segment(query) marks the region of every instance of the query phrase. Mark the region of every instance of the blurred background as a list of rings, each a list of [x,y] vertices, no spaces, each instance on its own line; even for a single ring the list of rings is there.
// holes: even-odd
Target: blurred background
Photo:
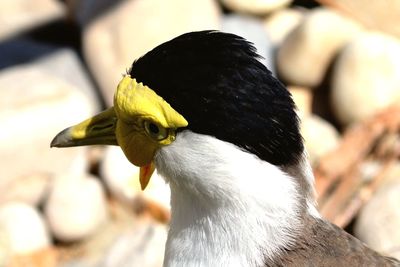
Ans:
[[[49,149],[50,140],[61,130],[86,118],[111,105],[114,91],[118,82],[134,60],[155,46],[184,32],[211,29],[235,33],[253,42],[263,57],[262,62],[292,91],[302,122],[302,131],[314,170],[320,211],[328,219],[347,230],[378,251],[400,259],[400,0],[374,1],[352,0],[98,0],[0,0],[0,266],[88,267],[161,266],[169,216],[169,189],[160,177],[154,177],[145,192],[141,192],[138,180],[138,169],[127,162],[118,147],[88,147],[64,149]]]

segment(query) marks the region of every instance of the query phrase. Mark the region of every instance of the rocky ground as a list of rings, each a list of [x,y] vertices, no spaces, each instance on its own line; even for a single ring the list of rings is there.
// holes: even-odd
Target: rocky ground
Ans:
[[[313,167],[319,166],[327,154],[339,151],[348,130],[390,106],[400,103],[400,33],[398,29],[400,8],[399,1],[375,1],[373,6],[366,7],[362,0],[321,0],[317,2],[284,0],[147,0],[65,0],[2,0],[0,6],[0,170],[0,266],[88,267],[161,266],[169,216],[169,190],[161,178],[154,177],[145,192],[141,192],[138,180],[138,169],[127,161],[118,147],[98,147],[65,149],[50,149],[49,144],[55,134],[65,127],[76,123],[110,105],[116,84],[133,60],[158,44],[184,32],[208,29],[215,29],[239,34],[253,42],[264,59],[263,63],[288,86],[298,106],[302,122],[302,130]],[[342,225],[376,250],[400,258],[400,161],[398,156],[391,161],[392,167],[361,207],[352,213],[352,221]],[[375,161],[369,161],[365,171],[374,174]],[[400,146],[400,133],[395,132],[393,146]]]

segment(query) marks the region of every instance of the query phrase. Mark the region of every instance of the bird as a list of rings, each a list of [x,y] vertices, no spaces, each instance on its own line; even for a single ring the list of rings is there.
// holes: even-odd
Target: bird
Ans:
[[[289,91],[260,61],[260,57],[252,43],[237,35],[214,30],[185,33],[159,45],[135,60],[117,86],[112,107],[78,124],[61,131],[51,142],[51,147],[66,147],[88,145],[115,145],[120,147],[128,160],[140,168],[139,182],[144,191],[155,169],[164,178],[171,191],[171,217],[165,249],[164,266],[391,266],[400,266],[399,261],[376,252],[348,233],[321,217],[317,210],[314,185],[314,178],[300,131],[300,122],[295,104]]]

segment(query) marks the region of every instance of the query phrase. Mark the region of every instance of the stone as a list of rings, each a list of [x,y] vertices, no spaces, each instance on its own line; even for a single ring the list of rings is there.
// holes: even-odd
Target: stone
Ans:
[[[125,0],[63,0],[66,4],[69,14],[69,18],[78,24],[83,28],[99,16],[100,16],[108,10],[116,7],[120,2]]]
[[[2,169],[0,177],[0,193],[17,184],[22,184],[16,180],[37,175],[48,175],[52,176],[58,174],[73,173],[82,175],[86,170],[87,162],[85,156],[86,148],[56,149],[50,149],[49,145],[54,136],[61,130],[80,121],[84,118],[90,116],[94,113],[93,100],[88,99],[80,90],[45,71],[28,64],[5,69],[0,72],[0,123],[5,131],[0,131],[0,159],[2,163]]]
[[[33,1],[29,0],[17,0],[9,1],[0,1],[0,41],[34,27],[56,19],[61,19],[65,13],[65,9],[61,2],[49,0],[37,0]]]
[[[399,208],[400,198],[400,163],[398,163],[397,172],[397,177],[389,182],[384,184],[365,205],[360,212],[355,224],[354,232],[357,237],[373,249],[396,258],[400,260],[400,252],[399,248],[400,240],[400,212]]]
[[[58,259],[58,255],[56,249],[52,247],[48,247],[28,254],[20,255],[14,255],[11,259],[7,267],[19,267],[23,266],[36,267],[55,267],[59,265],[57,263]]]
[[[10,239],[5,226],[1,224],[0,225],[0,266],[8,266],[9,263],[12,256],[11,248],[11,244]]]
[[[321,84],[332,61],[340,49],[356,35],[361,32],[361,26],[355,22],[335,11],[323,8],[316,8],[309,12],[297,27],[291,31],[278,50],[277,57],[277,66],[280,77],[289,84],[304,86],[314,88]]]
[[[144,218],[142,216],[138,216],[130,209],[117,202],[111,200],[109,203],[110,219],[102,226],[100,231],[80,242],[73,243],[72,257],[64,256],[62,260],[60,260],[57,266],[62,267],[101,267],[100,263],[101,263],[105,256],[107,251],[108,251],[117,238],[134,228],[136,223]]]
[[[106,187],[113,197],[125,204],[132,205],[140,193],[140,185],[138,181],[139,177],[139,168],[133,165],[128,161],[120,148],[111,146],[105,148],[104,157],[101,162],[100,167],[100,175],[104,181]],[[152,179],[149,181],[152,182]]]
[[[164,255],[165,245],[167,237],[167,228],[165,225],[153,223],[142,223],[137,225],[130,230],[122,234],[111,246],[109,250],[106,254],[101,266],[106,267],[128,267],[132,266],[151,267],[157,267],[162,266]]]
[[[261,15],[271,13],[279,9],[289,5],[293,0],[245,0],[247,1],[239,0],[221,0],[222,3],[228,8],[234,11],[241,13],[249,13],[257,15]]]
[[[25,64],[52,53],[56,52],[59,48],[49,43],[41,42],[33,40],[28,37],[24,36],[20,36],[12,38],[0,42],[0,53],[1,57],[0,64],[0,70],[6,68],[21,64]]]
[[[365,119],[371,116],[380,110],[390,105],[400,101],[400,41],[394,37],[380,33],[374,32],[369,32],[361,35],[348,44],[339,55],[333,70],[331,90],[331,100],[334,113],[341,123],[345,125]]]
[[[78,55],[74,50],[70,49],[63,48],[63,49],[58,48],[58,49],[50,54],[43,56],[32,63],[36,67],[34,68],[39,68],[72,85],[86,96],[95,112],[100,111],[100,100],[95,88],[81,60]]]
[[[308,152],[310,161],[312,165],[316,165],[321,157],[327,153],[333,150],[338,146],[340,139],[339,133],[334,126],[333,126],[327,121],[316,115],[313,115],[304,117],[301,124],[301,132],[303,136],[305,142],[305,146]]]
[[[63,267],[99,267],[98,265],[94,264],[91,265],[86,263],[85,261],[81,260],[74,260],[74,259],[67,262],[59,264],[56,266]]]
[[[19,37],[0,43],[0,55],[1,53],[0,70],[24,63],[28,66],[33,66],[37,69],[40,69],[70,84],[78,89],[90,99],[95,110],[99,110],[100,106],[98,102],[98,96],[87,72],[77,54],[74,50],[67,48],[61,48],[51,44],[45,43],[22,37]]]
[[[296,105],[298,113],[298,115],[301,119],[307,116],[311,115],[312,109],[312,105],[313,97],[312,90],[309,88],[302,87],[298,86],[287,86],[287,87],[289,91],[292,95],[292,97]]]
[[[139,179],[139,168],[131,164],[126,158],[122,151],[119,147],[110,147],[112,146],[106,148],[105,155],[100,167],[100,173],[108,189],[116,199],[129,206],[133,206],[140,203],[136,202],[141,198],[152,202],[166,210],[170,210],[170,191],[169,186],[165,183],[164,179],[160,177],[156,171],[153,175],[148,185],[144,191],[141,190]]]
[[[54,237],[59,240],[65,242],[69,242],[78,241],[86,238],[95,233],[108,219],[108,213],[104,190],[98,179],[90,176],[88,177],[65,176],[58,177],[53,186],[44,207],[45,218]]]
[[[222,31],[232,33],[243,37],[249,41],[253,43],[257,50],[258,54],[262,56],[259,60],[266,66],[274,73],[274,62],[273,51],[272,46],[264,29],[261,20],[254,17],[244,15],[236,14],[223,16],[222,23]]]
[[[400,27],[398,27],[398,17],[400,13],[400,2],[396,0],[376,1],[371,1],[366,4],[364,0],[316,0],[320,3],[331,7],[336,9],[341,12],[345,13],[357,20],[361,22],[366,28],[384,32],[388,34],[396,36],[398,38],[400,38]]]
[[[33,174],[20,177],[8,183],[7,187],[0,187],[0,205],[10,202],[16,201],[25,203],[34,206],[39,206],[47,193],[52,179],[51,175],[41,174]]]
[[[83,50],[86,61],[100,87],[107,104],[112,106],[113,95],[117,85],[123,74],[131,65],[133,61],[156,46],[185,32],[200,30],[219,29],[219,21],[220,11],[217,4],[214,0],[175,0],[171,1],[157,0],[138,1],[128,0],[123,2],[91,22],[85,29],[83,35]]]
[[[51,243],[49,234],[47,228],[43,219],[37,210],[28,204],[16,202],[11,202],[0,206],[0,229],[2,228],[6,230],[7,237],[11,245],[11,250],[13,254],[29,254],[41,249],[47,248]]]
[[[34,68],[42,70],[70,84],[78,89],[90,99],[93,106],[96,111],[100,110],[100,106],[98,102],[98,96],[87,72],[77,54],[74,50],[67,48],[62,48],[46,43],[36,41],[26,38],[20,37],[0,43],[0,54],[2,55],[2,59],[0,62],[0,69],[14,66],[23,63],[27,63],[27,66],[34,66]]]
[[[275,47],[279,47],[290,32],[294,29],[300,24],[306,13],[306,11],[302,9],[296,8],[292,8],[288,9],[282,9],[277,11],[273,13],[269,16],[265,18],[263,23],[264,27],[267,32],[270,39],[272,43]]]

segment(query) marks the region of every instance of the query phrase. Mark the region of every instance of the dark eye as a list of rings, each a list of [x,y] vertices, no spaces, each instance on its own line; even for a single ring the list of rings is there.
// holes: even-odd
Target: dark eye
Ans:
[[[144,127],[147,134],[154,139],[159,141],[164,139],[167,138],[168,134],[168,130],[165,128],[153,122],[149,121],[145,121],[144,123]]]

